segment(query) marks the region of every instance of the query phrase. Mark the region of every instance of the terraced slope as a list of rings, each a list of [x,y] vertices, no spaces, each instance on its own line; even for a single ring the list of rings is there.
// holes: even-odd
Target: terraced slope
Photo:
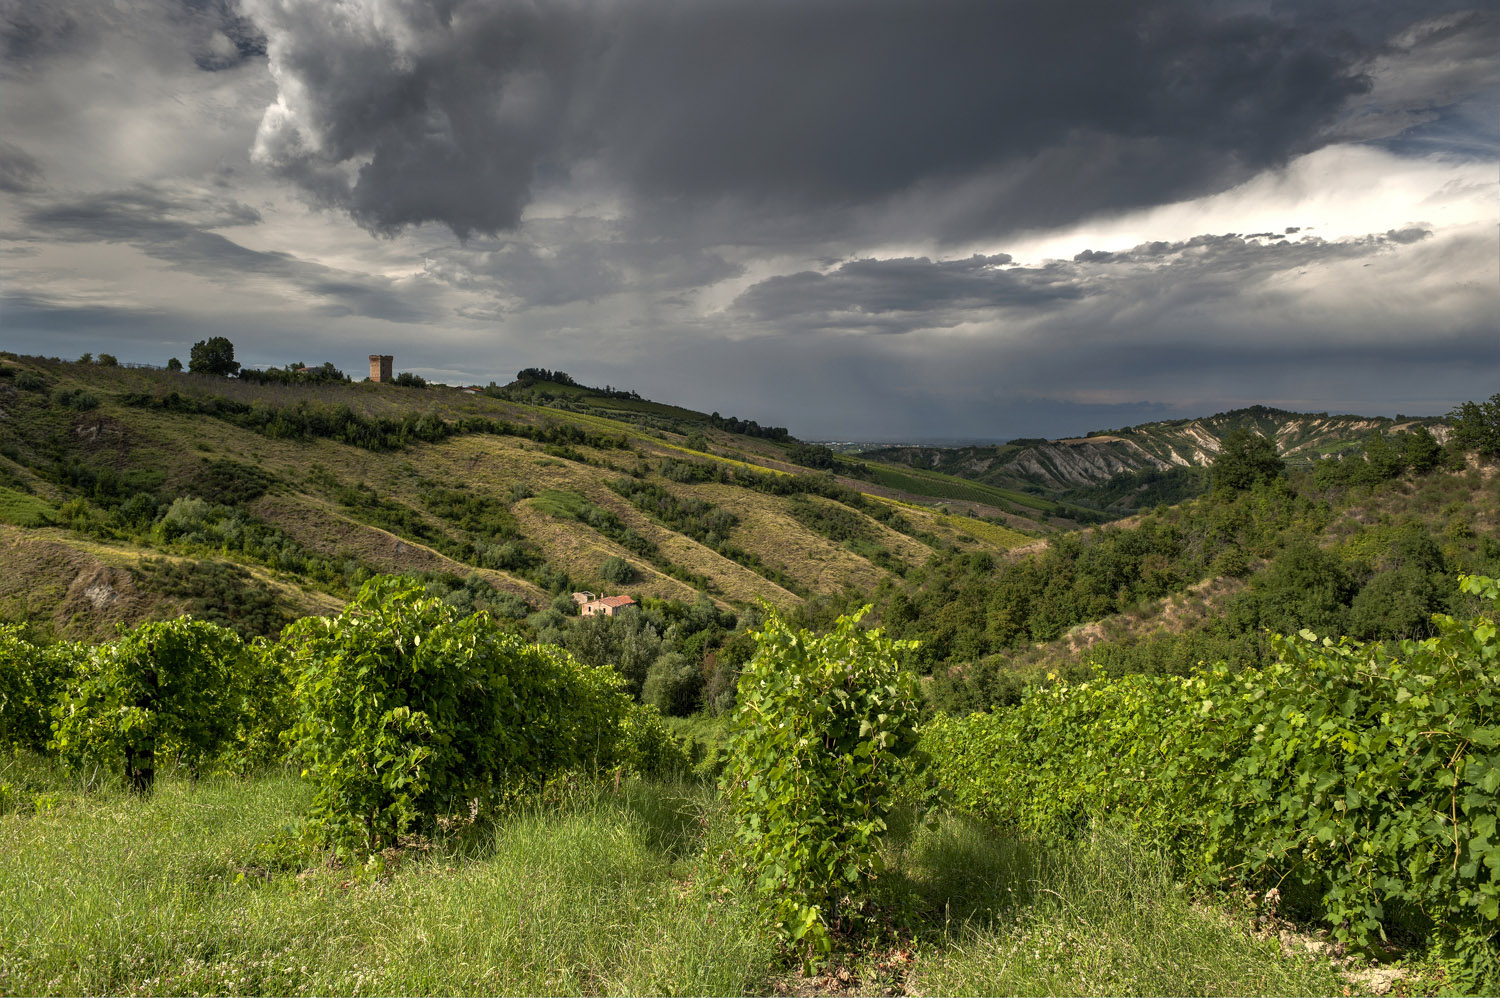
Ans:
[[[870,591],[944,547],[998,553],[1031,538],[1012,529],[920,506],[931,498],[802,468],[791,462],[784,441],[732,433],[700,420],[676,432],[653,425],[432,386],[424,389],[369,384],[265,385],[160,371],[99,367],[0,354],[0,516],[9,577],[0,581],[0,620],[44,620],[61,633],[95,637],[116,623],[179,612],[191,602],[192,583],[144,564],[181,562],[229,587],[269,602],[268,621],[333,605],[368,573],[416,571],[477,580],[521,614],[576,588],[691,601],[704,593],[724,608],[796,603],[823,592]],[[622,586],[605,582],[600,570],[613,557],[627,562],[635,578]],[[642,402],[656,419],[691,411]],[[115,597],[88,599],[96,575]]]

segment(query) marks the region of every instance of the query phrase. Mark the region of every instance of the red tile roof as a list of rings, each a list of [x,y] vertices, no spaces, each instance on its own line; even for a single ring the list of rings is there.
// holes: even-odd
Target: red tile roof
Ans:
[[[596,602],[617,608],[629,605],[633,605],[636,602],[631,598],[627,596],[609,596],[599,600]]]

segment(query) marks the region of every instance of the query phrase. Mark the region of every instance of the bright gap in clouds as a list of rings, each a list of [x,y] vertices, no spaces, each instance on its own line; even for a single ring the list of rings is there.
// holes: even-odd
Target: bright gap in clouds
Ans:
[[[1025,232],[987,251],[1011,253],[1019,264],[1035,264],[1047,259],[1070,259],[1082,250],[1120,251],[1151,241],[1181,241],[1205,234],[1286,234],[1291,241],[1307,235],[1329,240],[1356,238],[1417,225],[1439,229],[1496,219],[1495,204],[1500,185],[1493,162],[1456,163],[1445,157],[1407,158],[1370,146],[1338,145],[1300,157],[1281,169],[1268,171],[1219,194],[1088,221],[1061,230]]]

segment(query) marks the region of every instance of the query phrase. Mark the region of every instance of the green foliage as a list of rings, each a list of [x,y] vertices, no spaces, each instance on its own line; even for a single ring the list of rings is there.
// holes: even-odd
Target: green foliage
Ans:
[[[82,646],[70,643],[34,643],[23,626],[0,625],[0,751],[27,750],[39,753],[44,751],[51,737],[52,707],[61,691],[74,676],[80,659],[88,653]]]
[[[174,755],[196,772],[225,748],[237,733],[245,707],[250,664],[245,646],[234,632],[208,622],[185,619],[149,622],[122,633],[116,641],[97,647],[79,666],[77,678],[63,692],[55,708],[55,736],[51,745],[71,770],[77,771],[95,763],[121,770],[134,791],[150,792],[159,755]]]
[[[167,361],[166,369],[170,372],[181,372],[183,368],[182,362],[176,357],[172,357]]]
[[[827,446],[799,442],[791,445],[788,451],[788,458],[791,462],[805,467],[823,470],[831,470],[838,466],[837,455]]]
[[[623,613],[612,615],[599,614],[582,618],[566,632],[562,642],[569,652],[591,668],[615,668],[624,679],[633,696],[640,700],[649,669],[662,652],[661,632],[646,615],[639,613]]]
[[[628,584],[636,579],[636,571],[625,559],[617,556],[610,556],[601,563],[599,570],[600,577],[605,581],[619,585]]]
[[[652,779],[680,779],[687,776],[692,764],[682,745],[668,728],[660,712],[651,704],[633,706],[623,721],[622,754],[625,766],[631,771]]]
[[[261,384],[333,384],[346,383],[351,380],[347,374],[340,370],[331,362],[325,361],[321,366],[311,368],[300,362],[289,363],[283,368],[270,367],[262,369],[244,368],[239,373],[240,379],[245,382]]]
[[[774,610],[768,610],[764,627],[755,635],[759,650],[741,675],[722,784],[736,824],[735,860],[766,899],[771,921],[783,940],[810,953],[829,950],[831,928],[856,922],[871,879],[883,868],[879,846],[886,829],[898,767],[915,746],[916,692],[914,682],[898,659],[911,646],[858,626],[862,613],[839,618],[833,631],[821,636],[790,628]]]
[[[239,373],[240,365],[234,358],[234,345],[224,336],[215,336],[205,340],[194,343],[190,352],[189,370],[194,373],[218,376],[230,376]]]
[[[87,411],[97,408],[100,404],[98,398],[83,389],[63,389],[54,394],[54,400],[58,405],[80,411]]]
[[[14,384],[20,390],[37,392],[46,390],[49,384],[46,378],[36,372],[28,370],[21,370],[14,376]]]
[[[1437,637],[1391,645],[1317,639],[1311,632],[1275,640],[1276,660],[1262,669],[1233,673],[1221,666],[1186,678],[1134,676],[1033,689],[1014,709],[955,720],[940,715],[923,733],[939,780],[961,806],[987,818],[1049,837],[1069,837],[1093,822],[1117,822],[1176,857],[1188,872],[1211,883],[1296,887],[1314,898],[1337,939],[1368,948],[1394,923],[1430,923],[1434,940],[1469,986],[1492,991],[1500,980],[1500,951],[1493,932],[1500,906],[1500,843],[1495,826],[1500,800],[1500,646],[1492,614],[1464,622],[1439,617]],[[1463,591],[1492,601],[1500,591],[1494,579],[1464,577]]]
[[[1229,613],[1231,623],[1240,631],[1260,629],[1289,633],[1308,627],[1327,634],[1346,631],[1347,609],[1358,587],[1347,567],[1336,554],[1324,550],[1308,538],[1292,541],[1265,570],[1252,577],[1249,591],[1234,602]]]
[[[1225,434],[1221,441],[1220,451],[1212,463],[1210,473],[1212,488],[1221,493],[1244,491],[1259,482],[1273,481],[1285,474],[1285,463],[1277,454],[1276,445],[1265,437],[1246,428],[1236,428]]]
[[[1364,440],[1362,453],[1337,455],[1317,461],[1313,467],[1316,483],[1322,488],[1355,485],[1375,485],[1398,478],[1406,473],[1425,474],[1437,467],[1442,457],[1442,449],[1426,426],[1419,426],[1413,431],[1402,431],[1389,437],[1379,431],[1369,434]]]
[[[669,716],[687,716],[699,707],[704,681],[698,665],[679,652],[671,651],[660,656],[648,669],[643,688],[643,700]]]
[[[188,493],[213,503],[231,506],[250,502],[265,494],[274,481],[273,477],[257,467],[229,460],[217,460],[205,463],[194,472],[191,480],[184,490]]]
[[[276,635],[289,621],[289,616],[277,603],[274,593],[245,569],[232,563],[205,559],[175,561],[164,559],[143,559],[139,567],[138,583],[142,589],[163,594],[181,601],[187,611],[195,617],[233,629],[245,638]]]
[[[329,843],[345,854],[366,854],[394,844],[404,832],[430,830],[440,817],[463,815],[566,770],[613,767],[621,752],[622,725],[630,704],[613,671],[586,667],[559,649],[525,644],[480,613],[465,617],[409,580],[386,577],[367,582],[338,618],[304,618],[285,629],[276,651],[293,677],[297,718],[290,735],[295,753],[316,788],[309,824]]]
[[[1454,428],[1454,440],[1464,449],[1477,450],[1481,456],[1489,458],[1500,457],[1500,392],[1484,402],[1467,401],[1448,413]]]
[[[1132,471],[1120,472],[1099,485],[1074,487],[1063,492],[1059,497],[1062,501],[1101,510],[1110,509],[1128,510],[1152,508],[1160,504],[1173,505],[1200,495],[1206,491],[1208,483],[1207,469],[1195,467],[1173,467],[1165,470],[1150,467]]]

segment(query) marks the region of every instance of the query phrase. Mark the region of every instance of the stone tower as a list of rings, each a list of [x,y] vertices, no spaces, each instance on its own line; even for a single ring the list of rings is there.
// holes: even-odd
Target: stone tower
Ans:
[[[392,370],[393,362],[393,355],[369,355],[370,369],[369,379],[374,382],[391,382],[393,378]]]

